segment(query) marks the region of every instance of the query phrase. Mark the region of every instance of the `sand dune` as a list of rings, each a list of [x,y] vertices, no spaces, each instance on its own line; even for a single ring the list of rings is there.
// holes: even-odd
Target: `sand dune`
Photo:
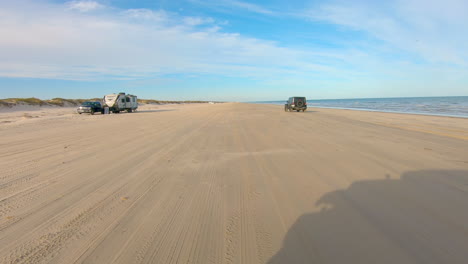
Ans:
[[[55,114],[45,111],[30,118],[18,113],[2,113],[0,127],[0,263],[328,263],[467,263],[468,253],[468,119],[324,109],[316,109],[303,113],[285,113],[280,106],[227,103],[225,104],[173,105],[143,108],[139,112],[108,115],[76,115],[73,111]]]

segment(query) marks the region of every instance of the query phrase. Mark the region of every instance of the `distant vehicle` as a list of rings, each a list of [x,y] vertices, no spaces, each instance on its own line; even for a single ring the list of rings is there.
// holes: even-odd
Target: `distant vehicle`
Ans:
[[[284,108],[286,112],[291,111],[298,111],[296,112],[302,111],[304,112],[307,108],[307,104],[306,97],[290,97],[286,103],[284,107]]]
[[[86,101],[87,102],[83,102],[77,109],[77,112],[80,114],[85,113],[89,113],[92,115],[97,112],[104,113],[104,111],[100,102],[96,102]]]
[[[136,111],[137,107],[138,109],[137,96],[123,93],[118,93],[120,94],[113,94],[105,95],[103,99],[103,103],[104,107],[109,107],[109,111],[113,112],[114,113],[118,113],[122,111],[124,111],[131,112]]]

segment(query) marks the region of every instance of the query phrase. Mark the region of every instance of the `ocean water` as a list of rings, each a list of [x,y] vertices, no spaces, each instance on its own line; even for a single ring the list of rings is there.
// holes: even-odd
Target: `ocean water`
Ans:
[[[452,97],[423,97],[401,98],[377,98],[355,99],[332,99],[314,100],[311,98],[307,98],[308,107],[347,109],[370,111],[419,114],[461,117],[468,118],[468,96],[456,96]],[[285,104],[286,100],[280,101],[271,101],[253,102],[256,103],[261,103],[283,105]]]

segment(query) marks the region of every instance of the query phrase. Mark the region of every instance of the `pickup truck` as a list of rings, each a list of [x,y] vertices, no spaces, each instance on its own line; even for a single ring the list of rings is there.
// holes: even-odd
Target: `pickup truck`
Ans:
[[[85,113],[89,113],[92,115],[97,112],[104,113],[104,110],[100,102],[96,102],[86,101],[87,102],[83,102],[77,109],[77,112],[80,114]]]

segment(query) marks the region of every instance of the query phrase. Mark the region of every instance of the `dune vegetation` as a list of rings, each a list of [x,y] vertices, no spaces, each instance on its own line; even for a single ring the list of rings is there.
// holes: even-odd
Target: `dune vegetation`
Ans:
[[[89,99],[73,99],[55,98],[47,100],[37,99],[39,98],[30,97],[32,98],[12,98],[0,99],[0,105],[3,106],[11,107],[19,105],[40,106],[75,106],[79,105],[85,101],[98,101],[102,100],[97,98]]]
[[[51,106],[70,107],[77,106],[86,101],[101,101],[101,98],[81,99],[72,99],[56,98],[45,100],[40,99],[32,97],[30,98],[12,98],[0,99],[0,106],[9,107],[13,107],[18,105],[41,106]],[[138,99],[139,104],[176,104],[199,103],[209,103],[206,101],[169,101],[165,100],[145,99]]]

